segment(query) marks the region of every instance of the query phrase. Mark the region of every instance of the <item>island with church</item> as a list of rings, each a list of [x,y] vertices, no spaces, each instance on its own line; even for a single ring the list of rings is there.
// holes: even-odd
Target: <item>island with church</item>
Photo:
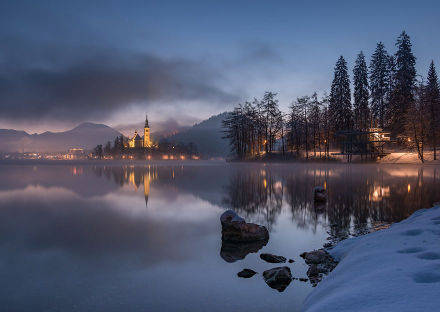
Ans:
[[[197,147],[194,143],[185,144],[181,143],[176,144],[168,141],[166,139],[155,142],[152,138],[148,119],[148,115],[146,115],[142,137],[135,129],[133,136],[129,137],[122,135],[115,138],[113,142],[108,142],[104,145],[100,144],[95,147],[93,154],[96,159],[141,159],[151,160],[155,159],[170,160],[181,160],[190,159],[197,160],[200,158]]]

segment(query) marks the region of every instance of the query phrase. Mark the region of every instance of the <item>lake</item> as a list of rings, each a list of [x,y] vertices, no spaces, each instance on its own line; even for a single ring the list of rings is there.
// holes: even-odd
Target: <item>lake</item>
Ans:
[[[294,277],[306,277],[307,267],[299,256],[302,252],[320,248],[326,243],[366,232],[372,227],[402,220],[418,209],[429,207],[440,199],[440,166],[345,164],[245,164],[201,161],[197,162],[118,163],[84,162],[39,163],[33,162],[0,163],[0,271],[2,283],[0,305],[1,311],[300,311],[302,302],[313,289],[309,283],[294,280],[283,293],[267,286],[261,272],[280,265],[263,262],[259,257],[260,252],[268,252],[294,259],[294,263],[288,264]],[[267,226],[271,238],[265,247],[235,249],[222,244],[219,216],[227,209],[233,209],[247,220]],[[316,185],[326,187],[328,198],[326,205],[316,206],[313,202],[313,189]],[[238,278],[236,274],[244,268],[250,268],[260,273],[249,279]]]

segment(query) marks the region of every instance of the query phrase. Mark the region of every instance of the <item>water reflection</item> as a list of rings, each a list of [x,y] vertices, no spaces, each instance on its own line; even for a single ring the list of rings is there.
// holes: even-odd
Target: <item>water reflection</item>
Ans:
[[[268,241],[260,241],[241,243],[235,243],[227,242],[222,240],[222,243],[220,253],[221,258],[227,262],[232,263],[241,260],[245,259],[246,256],[251,253],[256,253],[266,245]]]
[[[112,179],[121,186],[128,184],[137,189],[143,184],[145,200],[147,205],[151,183],[169,184],[181,191],[185,190],[214,204],[235,210],[247,220],[264,225],[271,231],[285,204],[290,211],[293,223],[300,228],[315,231],[320,224],[326,226],[331,240],[338,240],[367,232],[372,225],[399,221],[407,217],[417,209],[429,207],[440,198],[436,191],[440,184],[438,167],[426,167],[398,165],[390,166],[363,165],[357,166],[335,165],[314,165],[268,166],[196,167],[185,168],[181,166],[162,167],[154,165],[146,167],[123,166],[119,167],[93,167],[93,171],[98,175]],[[327,189],[328,201],[322,204],[313,202],[313,188],[319,185]],[[221,201],[213,200],[202,193],[207,187],[211,187],[210,193],[221,194]],[[225,179],[211,179],[221,176]]]
[[[260,170],[239,169],[231,175],[229,183],[225,188],[225,197],[223,201],[225,205],[234,209],[242,215],[265,225],[270,229],[276,221],[285,201],[291,212],[293,222],[300,228],[316,230],[317,225],[324,223],[328,225],[330,237],[346,238],[351,234],[365,233],[372,224],[383,222],[390,223],[402,220],[418,209],[430,207],[440,196],[436,191],[440,186],[438,169],[434,167],[420,167],[416,169],[410,166],[409,171],[403,166],[398,167],[364,166],[337,166],[295,166],[292,170],[288,168],[266,167]],[[323,186],[328,191],[328,200],[325,204],[314,203],[313,198],[313,190],[315,186]],[[402,175],[405,171],[409,175]]]
[[[167,165],[157,164],[134,166],[122,165],[102,166],[93,163],[73,165],[30,165],[0,166],[0,265],[3,283],[0,304],[4,310],[15,311],[55,310],[72,311],[90,310],[105,311],[158,311],[171,310],[212,311],[241,310],[268,311],[276,300],[281,310],[298,310],[309,289],[306,283],[292,283],[286,290],[288,296],[280,296],[267,286],[261,287],[261,274],[246,281],[236,278],[236,273],[248,265],[260,273],[269,268],[255,253],[261,250],[295,258],[302,252],[322,246],[327,236],[341,238],[365,231],[374,223],[400,221],[419,208],[429,207],[440,198],[439,168],[434,166],[314,165],[257,165],[204,163]],[[251,244],[238,247],[221,243],[220,215],[226,209],[234,209],[249,222],[265,225],[272,233],[267,245]],[[329,198],[324,205],[314,205],[313,188],[318,185],[325,187]],[[305,276],[306,269],[298,260],[291,267],[293,276]]]

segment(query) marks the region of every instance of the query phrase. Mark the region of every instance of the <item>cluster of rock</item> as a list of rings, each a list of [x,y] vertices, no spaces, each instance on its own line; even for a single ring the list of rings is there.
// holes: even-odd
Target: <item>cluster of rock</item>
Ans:
[[[322,277],[332,271],[336,267],[337,263],[334,259],[328,252],[323,249],[320,249],[309,252],[305,252],[300,255],[305,261],[309,268],[307,272],[307,276],[308,276],[312,285],[315,286],[321,281]]]
[[[221,215],[220,219],[222,227],[222,245],[220,254],[223,259],[228,262],[233,262],[244,259],[248,253],[256,252],[266,245],[269,239],[269,233],[266,227],[251,223],[247,223],[243,218],[239,216],[232,210],[228,210]],[[284,266],[270,269],[263,272],[263,278],[268,286],[281,292],[285,290],[290,283],[295,279],[300,281],[307,282],[306,278],[293,278],[289,267]],[[263,253],[259,255],[261,259],[269,263],[284,263],[288,260],[284,257],[267,253]],[[236,274],[241,278],[250,278],[259,273],[251,269],[244,269]],[[289,264],[295,261],[289,258]]]

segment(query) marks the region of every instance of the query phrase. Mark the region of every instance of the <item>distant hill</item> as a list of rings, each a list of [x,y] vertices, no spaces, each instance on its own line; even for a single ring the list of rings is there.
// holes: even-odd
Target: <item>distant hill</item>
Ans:
[[[70,130],[62,132],[45,132],[41,134],[29,134],[24,131],[20,131],[8,129],[0,129],[0,152],[50,152],[65,151],[73,147],[79,147],[87,149],[91,149],[98,144],[104,144],[108,141],[113,141],[115,137],[121,135],[121,133],[103,124],[96,124],[85,122]]]
[[[187,144],[192,142],[197,145],[198,150],[202,155],[211,157],[226,156],[229,154],[229,145],[227,140],[222,138],[223,136],[222,121],[229,113],[225,112],[214,116],[195,125],[189,129],[167,137],[167,140],[171,142],[181,142]]]

